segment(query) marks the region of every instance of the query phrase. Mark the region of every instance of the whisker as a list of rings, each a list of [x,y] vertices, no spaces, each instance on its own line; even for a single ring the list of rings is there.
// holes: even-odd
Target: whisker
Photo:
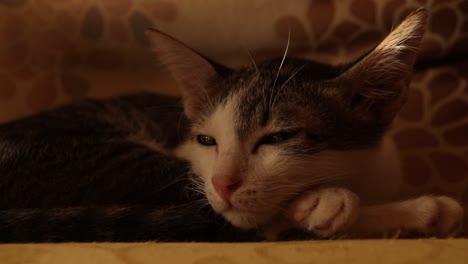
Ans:
[[[294,72],[293,73],[283,84],[278,90],[275,94],[273,101],[271,105],[274,106],[277,97],[280,92],[291,79],[303,69],[305,65],[303,65],[300,67]]]
[[[181,122],[184,115],[184,111],[183,113],[182,111],[179,117],[177,129],[178,137],[179,140],[183,139],[181,137],[180,131],[181,123]]]
[[[257,74],[260,75],[259,69],[258,68],[249,50],[247,49],[245,49],[250,58],[251,61],[256,70]]]
[[[290,28],[288,28],[288,38],[286,48],[281,62],[277,73],[274,81],[272,89],[272,93],[270,94],[273,94],[276,84],[278,78],[284,62],[287,55],[288,49],[289,49],[290,41]],[[272,100],[272,96],[270,96],[269,106],[270,105],[271,107]]]

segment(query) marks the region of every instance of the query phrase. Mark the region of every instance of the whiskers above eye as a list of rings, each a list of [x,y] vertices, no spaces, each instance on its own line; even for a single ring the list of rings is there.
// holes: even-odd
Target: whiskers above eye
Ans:
[[[260,75],[260,72],[254,59],[252,55],[248,49],[245,49],[255,69],[258,75]]]
[[[277,73],[273,83],[272,91],[269,102],[269,108],[271,108],[272,104],[273,94],[275,90],[276,83],[279,76],[285,60],[287,55],[290,43],[290,39],[291,33],[290,28],[288,28],[288,38],[285,51],[281,62]]]
[[[274,97],[272,102],[270,107],[272,107],[274,106],[279,93],[286,85],[291,79],[303,69],[305,65],[300,66],[297,70],[292,73],[290,77],[286,80],[276,92],[274,96],[272,93],[271,97]]]

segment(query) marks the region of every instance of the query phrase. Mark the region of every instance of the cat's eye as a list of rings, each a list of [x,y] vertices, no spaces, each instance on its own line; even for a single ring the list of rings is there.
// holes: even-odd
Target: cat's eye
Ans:
[[[298,134],[300,130],[299,129],[295,129],[293,130],[287,130],[274,133],[268,135],[262,138],[259,144],[279,144],[290,139]]]
[[[199,144],[207,146],[211,146],[216,145],[216,140],[212,137],[204,135],[199,134],[198,136],[197,134],[197,140]]]

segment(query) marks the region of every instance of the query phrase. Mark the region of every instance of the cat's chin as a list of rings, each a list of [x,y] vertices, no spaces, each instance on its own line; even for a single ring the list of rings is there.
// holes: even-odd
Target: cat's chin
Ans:
[[[229,203],[222,201],[214,200],[209,202],[216,213],[221,215],[229,222],[233,225],[240,228],[245,229],[250,229],[259,227],[269,222],[272,217],[274,216],[274,212],[269,213],[269,212],[264,210],[260,212],[253,211],[249,210],[245,210],[237,207]]]
[[[223,217],[227,220],[233,225],[240,228],[245,229],[250,229],[259,227],[268,222],[271,216],[264,214],[265,213],[260,214],[249,212],[244,211],[234,208],[232,208],[222,213]]]

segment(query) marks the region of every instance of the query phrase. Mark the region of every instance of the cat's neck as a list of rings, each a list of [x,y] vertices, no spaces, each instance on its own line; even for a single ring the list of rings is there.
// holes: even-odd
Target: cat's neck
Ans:
[[[372,149],[364,150],[352,156],[346,163],[349,169],[353,173],[346,180],[344,184],[360,196],[362,204],[372,204],[386,202],[396,199],[401,182],[401,166],[398,158],[396,149],[390,138],[384,137],[378,146]]]

